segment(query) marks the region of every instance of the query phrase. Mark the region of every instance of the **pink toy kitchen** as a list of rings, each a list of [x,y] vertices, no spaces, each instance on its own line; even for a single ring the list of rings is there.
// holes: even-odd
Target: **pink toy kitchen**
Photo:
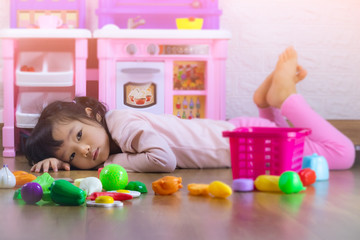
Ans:
[[[99,0],[99,7],[96,12],[99,18],[99,29],[94,31],[93,37],[97,39],[97,55],[99,62],[99,99],[107,104],[111,109],[118,108],[129,108],[156,113],[173,114],[183,119],[202,118],[225,119],[225,64],[227,56],[227,43],[230,38],[230,32],[219,30],[219,19],[222,11],[218,9],[218,0],[159,0],[155,1],[143,0],[132,1],[128,0]]]
[[[218,30],[125,30],[119,29],[114,25],[108,25],[100,30],[95,31],[93,37],[97,38],[98,42],[99,76],[99,99],[107,104],[110,109],[119,108],[130,108],[157,113],[173,114],[185,119],[198,118],[225,119],[225,63],[227,55],[227,43],[230,36],[229,32]]]
[[[227,47],[231,34],[227,31],[219,29],[219,20],[221,13],[216,0],[98,0],[98,8],[90,17],[98,16],[99,29],[91,32],[85,28],[85,0],[18,0],[11,3],[11,29],[0,29],[2,44],[4,99],[3,157],[13,157],[22,144],[21,133],[31,134],[31,130],[35,125],[42,108],[54,100],[70,100],[75,96],[80,96],[95,91],[100,101],[106,103],[109,109],[120,109],[127,108],[159,114],[172,114],[184,119],[206,118],[215,119],[225,119],[225,67],[227,56]],[[96,69],[86,67],[91,37],[96,44]],[[98,85],[88,84],[97,80]]]

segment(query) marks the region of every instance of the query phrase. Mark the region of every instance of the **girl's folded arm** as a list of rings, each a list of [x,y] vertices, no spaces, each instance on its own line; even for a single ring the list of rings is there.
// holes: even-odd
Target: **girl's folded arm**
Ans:
[[[130,172],[173,172],[176,166],[176,161],[175,157],[172,152],[170,154],[168,153],[157,154],[155,150],[143,153],[122,153],[111,155],[104,165],[112,164],[116,164],[120,165]]]
[[[105,163],[105,165],[113,163],[123,166],[127,171],[142,172],[172,172],[176,167],[176,158],[171,148],[165,139],[149,125],[140,120],[134,120],[123,126],[118,125],[111,129],[110,132],[115,142],[117,142],[123,153],[110,155],[109,159]]]

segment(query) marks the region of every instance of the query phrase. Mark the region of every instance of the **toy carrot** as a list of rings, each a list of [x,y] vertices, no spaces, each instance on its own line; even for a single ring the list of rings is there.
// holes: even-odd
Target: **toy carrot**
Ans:
[[[16,184],[17,186],[21,186],[36,179],[36,176],[32,174],[28,173],[24,171],[14,171],[13,173],[16,179]]]

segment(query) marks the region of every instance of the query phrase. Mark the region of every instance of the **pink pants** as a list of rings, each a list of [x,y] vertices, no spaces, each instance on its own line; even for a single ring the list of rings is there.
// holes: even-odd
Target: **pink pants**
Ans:
[[[311,155],[314,153],[323,156],[327,159],[330,169],[348,169],[353,165],[355,158],[355,151],[354,144],[345,136],[313,110],[311,108],[306,102],[302,96],[298,94],[293,94],[285,100],[280,109],[272,108],[259,109],[260,118],[245,118],[241,117],[228,120],[237,127],[290,127],[285,119],[286,118],[291,122],[294,127],[301,128],[310,128],[313,132],[305,139],[304,152],[304,156]]]

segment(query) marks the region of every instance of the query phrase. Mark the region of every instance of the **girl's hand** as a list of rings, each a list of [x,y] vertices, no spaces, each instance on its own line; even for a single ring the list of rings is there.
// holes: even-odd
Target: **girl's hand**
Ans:
[[[59,170],[64,170],[69,171],[70,169],[70,164],[59,160],[60,159],[53,158],[49,158],[41,161],[34,165],[30,170],[32,172],[41,172],[41,170],[44,172],[48,172],[49,169],[53,169],[54,172],[56,172]]]

